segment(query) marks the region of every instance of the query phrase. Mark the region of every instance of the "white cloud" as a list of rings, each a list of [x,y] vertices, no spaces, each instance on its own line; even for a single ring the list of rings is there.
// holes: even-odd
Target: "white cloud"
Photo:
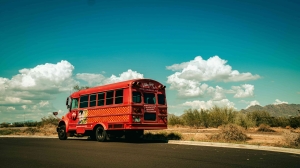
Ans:
[[[106,84],[112,83],[119,82],[132,79],[140,79],[144,78],[143,74],[136,72],[138,71],[133,71],[130,69],[127,70],[127,71],[120,74],[119,75],[119,76],[112,75],[112,76],[104,80],[103,82]]]
[[[211,100],[207,101],[201,101],[197,100],[193,101],[188,101],[182,104],[184,106],[188,106],[194,109],[209,109],[215,106],[222,107],[235,108],[234,105],[236,105],[232,102],[231,102],[227,99],[223,99],[221,100],[215,101]]]
[[[26,105],[25,105],[23,105],[21,106],[24,111],[27,107]]]
[[[101,83],[105,78],[102,74],[98,74],[84,73],[78,73],[77,75],[76,73],[76,78],[79,79],[86,81],[87,81],[89,86],[91,86]]]
[[[15,110],[15,107],[10,107],[12,106],[8,107],[7,106],[7,110],[11,111]]]
[[[55,64],[48,63],[41,65],[37,65],[36,67],[28,69],[27,68],[19,70],[19,74],[15,75],[11,79],[5,78],[0,78],[0,91],[6,90],[10,90],[19,91],[26,90],[45,91],[56,92],[69,90],[73,86],[75,82],[72,78],[72,72],[74,68],[68,61],[62,61]]]
[[[52,105],[48,100],[56,98],[57,94],[62,93],[65,91],[69,91],[78,82],[73,79],[72,74],[74,69],[73,65],[66,61],[62,60],[62,61],[55,63],[57,64],[48,63],[36,66],[32,68],[26,68],[19,70],[19,73],[11,77],[11,79],[7,78],[0,77],[0,110],[4,111],[0,117],[2,121],[4,117],[5,118],[11,118],[12,122],[16,122],[18,118],[22,118],[21,115],[27,114],[38,120],[42,117],[45,112],[54,110],[55,109]],[[6,114],[7,110],[13,111],[13,113]]]
[[[246,108],[246,109],[250,107],[251,106],[260,105],[260,103],[256,100],[249,102],[249,104]]]
[[[169,83],[171,84],[170,89],[173,89],[178,91],[178,96],[181,97],[194,97],[203,95],[205,91],[208,87],[208,85],[199,83],[197,81],[191,80],[181,79],[183,78],[178,77],[179,73],[177,71],[176,73],[168,77],[167,83]]]
[[[217,100],[221,100],[225,98],[226,98],[225,93],[228,92],[221,87],[217,86],[215,87],[217,88],[210,87],[207,89],[207,93],[211,95],[212,96],[212,100],[219,101]]]
[[[288,102],[282,101],[278,99],[277,98],[273,104],[275,105],[282,104],[288,104]]]
[[[143,75],[143,74],[136,72],[138,71],[133,71],[130,69],[128,69],[128,70],[120,74],[118,75],[120,76],[111,75],[111,77],[105,77],[104,75],[100,74],[82,73],[80,73],[76,74],[76,78],[79,79],[83,80],[88,82],[89,86],[96,85],[100,85],[112,83],[119,82],[132,79],[140,79],[144,78]]]
[[[239,98],[244,97],[249,97],[253,95],[254,86],[247,84],[237,87],[233,87],[234,90],[226,90],[219,86],[215,88],[209,87],[206,83],[200,83],[206,81],[229,82],[234,82],[251,80],[255,80],[261,77],[258,75],[253,75],[249,72],[245,73],[241,73],[236,70],[232,70],[231,66],[227,65],[227,61],[222,59],[217,56],[212,57],[207,60],[203,60],[199,55],[195,59],[188,62],[184,62],[180,64],[176,64],[166,67],[168,70],[177,71],[173,74],[167,77],[167,83],[171,84],[170,89],[177,90],[179,97],[192,97],[203,96],[206,92],[213,97],[213,100],[220,100],[226,98],[224,93],[235,93],[235,97]]]
[[[254,85],[246,84],[239,86],[232,86],[232,89],[235,93],[234,97],[237,98],[241,98],[252,97],[254,94]]]
[[[188,62],[185,62],[180,64],[176,64],[169,66],[166,67],[167,69],[175,71],[181,71],[179,72],[178,72],[177,76],[183,79],[190,80],[194,80],[199,82],[206,81],[219,81],[228,82],[235,81],[233,82],[240,81],[255,80],[261,77],[258,75],[253,75],[249,72],[245,73],[240,73],[240,72],[236,70],[232,70],[231,66],[230,65],[226,65],[227,61],[222,59],[217,56],[211,57],[207,60],[203,60],[201,56],[196,56],[195,59]]]

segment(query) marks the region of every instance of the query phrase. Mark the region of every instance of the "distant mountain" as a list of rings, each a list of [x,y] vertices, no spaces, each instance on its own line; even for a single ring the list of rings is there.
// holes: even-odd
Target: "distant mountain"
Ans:
[[[242,109],[241,112],[247,112],[260,111],[264,111],[269,112],[271,116],[275,116],[276,117],[280,116],[284,117],[295,116],[300,116],[300,112],[297,110],[300,110],[300,104],[279,104],[277,105],[269,105],[263,106],[263,107],[258,105],[250,106],[250,107],[246,109]]]

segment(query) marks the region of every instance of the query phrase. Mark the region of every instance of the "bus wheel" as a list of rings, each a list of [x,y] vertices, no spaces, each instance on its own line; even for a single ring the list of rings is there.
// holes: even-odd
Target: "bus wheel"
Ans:
[[[66,126],[65,125],[61,125],[58,130],[58,136],[60,140],[66,140],[67,139]]]
[[[104,142],[105,141],[107,137],[107,133],[106,132],[102,126],[98,126],[95,131],[95,136],[97,141],[102,142]]]

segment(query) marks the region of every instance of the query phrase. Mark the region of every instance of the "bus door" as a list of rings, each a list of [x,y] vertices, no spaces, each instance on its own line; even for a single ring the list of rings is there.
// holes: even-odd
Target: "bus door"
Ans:
[[[71,108],[68,116],[69,120],[69,129],[74,130],[76,129],[76,127],[78,120],[78,112],[79,114],[78,105],[78,98],[74,98],[72,99]]]

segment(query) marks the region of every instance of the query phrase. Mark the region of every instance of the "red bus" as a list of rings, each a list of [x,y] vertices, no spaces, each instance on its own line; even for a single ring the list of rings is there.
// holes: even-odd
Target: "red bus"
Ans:
[[[166,86],[152,79],[136,79],[90,88],[75,92],[68,97],[66,103],[68,109],[68,113],[60,119],[57,129],[59,140],[65,140],[69,137],[76,136],[88,136],[92,139],[96,140],[100,142],[121,137],[125,135],[125,138],[130,140],[141,139],[144,133],[144,130],[150,130],[167,129],[167,106],[165,88]]]

